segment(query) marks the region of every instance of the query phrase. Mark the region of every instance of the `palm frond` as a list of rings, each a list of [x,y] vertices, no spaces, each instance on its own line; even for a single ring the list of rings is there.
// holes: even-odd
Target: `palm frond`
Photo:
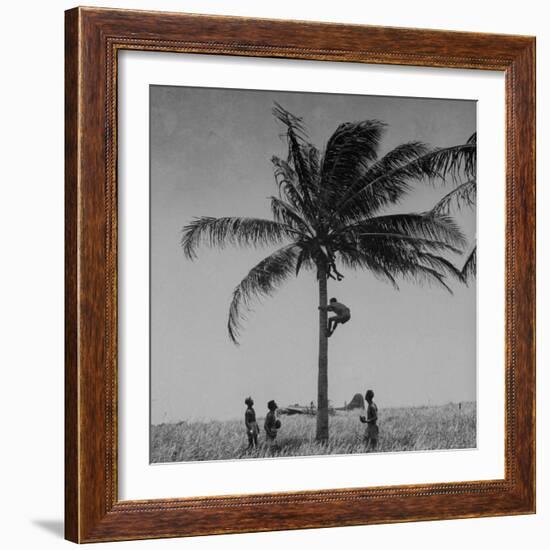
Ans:
[[[299,249],[293,244],[282,248],[265,258],[249,271],[246,276],[234,290],[228,317],[228,330],[229,336],[233,343],[238,345],[238,339],[244,318],[244,313],[251,310],[251,305],[253,301],[263,297],[272,295],[277,288],[291,275],[295,272],[297,258]]]
[[[388,233],[406,235],[443,242],[456,248],[464,248],[466,240],[462,232],[452,217],[434,212],[429,212],[424,214],[400,214],[380,216],[360,221],[343,227],[336,231],[337,235],[344,234],[373,233]]]
[[[340,260],[344,266],[350,269],[367,269],[377,277],[390,282],[398,290],[397,277],[422,284],[436,283],[452,294],[452,290],[446,282],[445,273],[450,271],[452,275],[456,277],[456,268],[443,257],[427,253],[422,253],[409,249],[405,249],[397,245],[389,247],[387,243],[378,247],[372,247],[340,251]]]
[[[369,168],[368,172],[364,175],[364,181],[366,182],[374,180],[380,176],[386,174],[406,165],[417,159],[422,157],[429,152],[428,146],[422,142],[412,141],[399,145],[387,153]]]
[[[304,143],[301,147],[305,164],[306,164],[308,173],[309,173],[312,184],[317,188],[319,184],[320,172],[320,152],[313,144],[309,143]]]
[[[316,219],[317,211],[306,190],[301,185],[294,169],[290,163],[275,156],[273,156],[271,160],[274,166],[274,173],[276,182],[278,186],[280,197],[291,204],[301,215],[305,219],[311,224]]]
[[[419,260],[437,271],[441,274],[442,273],[450,275],[457,280],[462,280],[461,272],[452,262],[445,258],[441,256],[430,253],[423,252],[419,254]]]
[[[296,276],[298,276],[302,266],[304,262],[308,260],[308,252],[306,249],[302,249],[299,254],[296,263],[295,268],[295,272]]]
[[[448,193],[441,199],[440,199],[431,211],[443,214],[448,214],[454,205],[458,210],[464,206],[473,207],[476,202],[476,192],[477,188],[475,180],[469,180],[464,182]]]
[[[375,254],[368,254],[364,249],[353,247],[339,249],[338,254],[338,259],[346,269],[356,270],[359,269],[365,269],[369,271],[376,277],[391,283],[396,290],[400,290],[396,278],[396,274],[392,262],[383,261],[383,258],[377,258]]]
[[[477,134],[473,133],[469,138],[465,144],[459,145],[452,147],[436,149],[428,156],[423,161],[430,163],[434,171],[443,177],[450,175],[455,179],[463,172],[469,179],[475,179],[477,168]]]
[[[474,246],[467,258],[462,269],[460,274],[462,281],[466,283],[471,279],[475,277],[476,273],[477,265],[477,246]]]
[[[273,115],[287,127],[286,135],[289,147],[288,163],[292,162],[300,183],[305,184],[312,184],[311,175],[308,170],[310,163],[310,149],[315,147],[307,141],[308,137],[302,118],[294,115],[285,109],[279,103],[275,102],[272,111]]]
[[[411,187],[409,181],[419,175],[400,169],[428,152],[428,147],[422,142],[407,142],[395,148],[379,159],[360,177],[353,184],[337,201],[335,209],[339,219],[348,221],[376,213],[381,208],[398,203],[402,197],[410,191]],[[356,196],[354,200],[347,200],[361,188],[361,193]]]
[[[427,153],[427,154],[412,162],[411,170],[419,170],[432,173],[440,178],[445,179],[450,175],[456,182],[462,173],[469,179],[475,179],[476,175],[477,161],[477,143],[476,132],[464,144],[443,148],[437,148]]]
[[[196,249],[201,245],[223,249],[226,245],[247,246],[263,246],[273,244],[280,244],[286,240],[295,238],[297,231],[291,227],[276,221],[254,218],[228,217],[217,218],[211,217],[196,218],[182,229],[181,245],[186,257],[190,259],[196,259]]]
[[[405,214],[381,216],[364,220],[347,226],[342,230],[333,234],[340,260],[346,268],[367,268],[379,277],[388,280],[398,289],[396,279],[400,277],[420,282],[434,282],[451,292],[444,278],[449,275],[456,279],[461,279],[461,273],[452,262],[440,255],[440,252],[460,252],[465,243],[465,238],[450,216],[438,215],[431,212],[426,214]]]
[[[440,272],[433,268],[421,265],[416,265],[415,267],[407,272],[405,276],[412,280],[421,284],[429,284],[435,283],[443,288],[452,295],[453,293],[451,287],[447,284],[445,276]]]
[[[358,122],[348,122],[340,125],[328,140],[322,163],[322,188],[337,186],[340,191],[349,187],[358,177],[364,173],[370,164],[376,160],[380,141],[386,124],[378,120],[366,120]]]
[[[451,252],[457,254],[461,253],[461,249],[440,240],[428,239],[416,236],[397,233],[379,232],[371,232],[373,231],[363,232],[359,229],[352,233],[352,239],[356,239],[356,243],[360,242],[362,246],[368,246],[369,242],[397,242],[404,247],[411,247],[418,251],[442,251]],[[337,247],[343,245],[337,240]]]
[[[318,202],[320,231],[324,233],[329,229],[334,220],[333,210],[340,197],[347,193],[377,159],[379,146],[386,124],[378,120],[373,119],[356,122],[349,122],[341,124],[331,136],[325,149],[320,176],[320,189]]]
[[[377,186],[391,185],[393,181],[401,184],[411,181],[420,181],[425,180],[433,182],[438,179],[444,182],[447,176],[451,176],[455,182],[462,171],[471,179],[475,179],[476,169],[476,158],[477,150],[475,133],[466,143],[456,146],[431,150],[420,156],[385,172],[381,172],[375,179],[361,180],[344,194],[334,208],[335,213],[343,217],[347,209],[353,210],[355,208],[361,210],[361,205],[367,203],[369,196],[369,190]]]
[[[272,196],[270,198],[272,214],[275,220],[291,227],[302,233],[308,234],[312,235],[312,230],[307,221],[303,219],[300,213],[292,205],[277,197]]]
[[[287,110],[275,101],[272,110],[272,114],[287,127],[287,131],[291,132],[298,138],[305,141],[308,137],[302,117],[298,117]]]
[[[299,187],[298,176],[290,164],[286,161],[276,156],[272,156],[271,161],[274,167],[274,174],[280,195],[300,210],[304,208],[304,199]]]
[[[318,170],[315,165],[315,160],[319,153],[315,153],[313,145],[307,142],[307,134],[302,119],[294,115],[275,102],[275,106],[272,111],[274,116],[284,124],[287,128],[288,156],[288,164],[292,163],[293,169],[297,177],[298,183],[303,201],[308,211],[314,210],[314,202],[316,194],[317,183],[316,174]]]

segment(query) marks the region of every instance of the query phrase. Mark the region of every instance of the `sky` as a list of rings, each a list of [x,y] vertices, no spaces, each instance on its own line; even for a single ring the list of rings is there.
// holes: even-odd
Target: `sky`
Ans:
[[[232,292],[249,270],[278,247],[254,249],[200,249],[197,261],[186,260],[179,243],[183,226],[198,216],[245,216],[271,218],[268,197],[277,193],[270,157],[287,155],[282,125],[270,113],[275,101],[304,120],[311,141],[322,150],[339,123],[378,118],[388,125],[380,147],[380,155],[411,139],[439,148],[464,143],[476,129],[476,105],[473,101],[182,87],[150,86],[151,248],[151,419],[153,424],[186,420],[228,419],[243,416],[245,396],[253,395],[258,415],[264,415],[267,401],[274,398],[280,406],[317,401],[318,291],[315,274],[304,270],[284,284],[276,294],[259,302],[248,316],[237,348],[227,336],[227,318]],[[335,407],[350,401],[354,394],[372,388],[379,407],[431,405],[476,400],[476,285],[451,282],[453,295],[439,287],[399,281],[400,291],[366,271],[342,271],[345,276],[342,282],[329,281],[329,293],[350,307],[353,318],[329,339],[329,399]],[[401,203],[388,209],[387,213],[423,212],[431,208],[452,186],[418,183]],[[455,215],[470,244],[475,240],[475,212],[466,208]],[[456,265],[461,265],[466,257],[455,257]]]

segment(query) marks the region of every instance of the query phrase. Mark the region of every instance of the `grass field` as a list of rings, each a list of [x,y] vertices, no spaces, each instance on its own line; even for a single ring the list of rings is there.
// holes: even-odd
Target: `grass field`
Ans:
[[[153,463],[275,457],[280,456],[302,456],[361,453],[367,452],[363,441],[365,425],[360,423],[358,418],[364,411],[340,412],[330,418],[330,438],[328,444],[324,445],[315,442],[315,417],[303,415],[281,416],[282,427],[278,432],[276,449],[268,449],[265,445],[265,435],[263,431],[263,418],[259,418],[258,423],[260,427],[259,447],[251,451],[247,450],[247,439],[243,421],[239,420],[163,424],[151,426],[151,459]],[[462,403],[461,409],[455,404],[433,407],[379,409],[380,440],[377,452],[390,452],[474,448],[476,444],[476,403]]]

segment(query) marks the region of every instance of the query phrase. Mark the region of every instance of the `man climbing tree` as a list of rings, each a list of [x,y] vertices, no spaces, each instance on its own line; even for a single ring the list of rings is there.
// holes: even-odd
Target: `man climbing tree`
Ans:
[[[339,324],[344,324],[351,319],[351,315],[350,310],[347,306],[342,303],[338,302],[336,298],[330,298],[330,304],[327,306],[319,306],[318,310],[319,309],[330,311],[336,313],[328,319],[328,324],[326,332],[327,337],[330,337],[334,332]]]

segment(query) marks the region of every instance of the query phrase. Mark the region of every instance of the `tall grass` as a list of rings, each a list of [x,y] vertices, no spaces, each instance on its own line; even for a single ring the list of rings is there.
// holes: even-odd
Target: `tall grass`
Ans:
[[[266,446],[262,428],[257,449],[247,450],[248,444],[243,420],[199,422],[184,422],[151,426],[151,461],[157,463],[170,462],[221,460],[244,458],[259,458],[361,453],[366,452],[364,439],[365,425],[359,422],[359,417],[364,411],[340,412],[330,418],[330,438],[327,444],[321,444],[315,441],[315,417],[302,415],[281,416],[282,427],[277,435],[277,446],[271,449]],[[434,407],[394,408],[379,411],[380,438],[377,452],[390,452],[472,448],[476,446],[476,403],[463,403],[460,410],[457,404]],[[258,422],[263,429],[263,417]]]

